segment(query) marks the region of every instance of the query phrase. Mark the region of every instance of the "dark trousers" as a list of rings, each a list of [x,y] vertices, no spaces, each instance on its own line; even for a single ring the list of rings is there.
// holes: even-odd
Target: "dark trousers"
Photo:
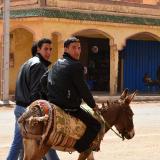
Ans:
[[[69,112],[69,114],[79,119],[83,122],[84,122],[87,128],[86,129],[84,134],[77,142],[74,147],[77,151],[81,153],[82,152],[89,148],[90,145],[93,140],[94,140],[101,128],[101,124],[94,118],[88,113],[82,109],[81,108],[77,111],[73,112]]]

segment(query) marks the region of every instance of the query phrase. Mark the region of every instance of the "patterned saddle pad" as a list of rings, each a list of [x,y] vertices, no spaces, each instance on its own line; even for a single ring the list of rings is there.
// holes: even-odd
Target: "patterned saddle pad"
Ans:
[[[77,140],[84,134],[86,127],[86,126],[83,122],[76,118],[70,115],[65,112],[59,107],[53,104],[51,104],[44,100],[37,100],[30,105],[30,107],[34,107],[34,105],[39,105],[41,109],[43,112],[48,114],[49,116],[49,118],[46,129],[42,136],[42,138],[41,145],[45,144],[44,143],[51,146],[56,149],[63,151],[74,151],[73,147]],[[91,110],[90,112],[92,114],[93,114]]]

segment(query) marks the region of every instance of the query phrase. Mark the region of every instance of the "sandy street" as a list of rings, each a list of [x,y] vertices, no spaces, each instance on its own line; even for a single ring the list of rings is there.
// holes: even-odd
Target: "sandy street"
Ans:
[[[131,105],[135,115],[134,116],[134,122],[136,134],[134,138],[133,139],[128,141],[128,140],[123,141],[118,137],[111,131],[110,131],[106,134],[101,146],[101,151],[97,153],[95,153],[95,159],[98,160],[160,160],[160,102],[153,103],[144,102],[140,102],[142,103],[132,103]],[[13,109],[15,108],[11,108],[1,107],[0,110],[0,160],[5,160],[12,138],[14,125],[14,120]],[[76,158],[78,154],[74,153],[70,155],[69,153],[58,152],[59,156],[61,160],[76,160]]]

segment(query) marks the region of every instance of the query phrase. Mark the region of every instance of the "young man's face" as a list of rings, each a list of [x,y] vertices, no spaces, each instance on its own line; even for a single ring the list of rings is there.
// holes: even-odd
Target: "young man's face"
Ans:
[[[66,49],[65,47],[65,52],[66,52],[73,58],[77,60],[79,60],[81,51],[81,47],[80,42],[72,42],[74,43],[70,43],[70,44]]]
[[[51,44],[47,43],[42,44],[42,47],[40,48],[38,48],[38,53],[40,53],[42,57],[46,60],[49,60],[50,56],[51,56],[52,50]]]

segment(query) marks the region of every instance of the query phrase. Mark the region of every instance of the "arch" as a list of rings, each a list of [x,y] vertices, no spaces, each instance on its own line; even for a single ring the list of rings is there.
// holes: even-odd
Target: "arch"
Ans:
[[[125,48],[127,40],[131,39],[134,40],[143,40],[156,41],[160,41],[160,37],[157,35],[150,32],[139,32],[135,33],[131,35],[130,35],[127,37],[123,39],[123,44],[122,42],[120,48],[119,46],[120,49],[118,50],[123,50],[123,48]]]
[[[154,34],[150,32],[139,32],[137,33],[136,33],[132,35],[130,35],[130,36],[126,38],[126,40],[129,39],[142,40],[151,40],[154,41],[152,40],[156,41],[154,40],[160,41],[160,37],[155,34]]]
[[[81,35],[84,36],[85,35],[87,37],[95,37],[104,38],[113,39],[113,37],[105,32],[101,30],[97,29],[82,29],[84,30],[76,31],[76,32],[71,34],[71,36]]]
[[[30,27],[23,25],[17,25],[13,27],[11,27],[10,33],[16,30],[17,29],[23,29],[27,31],[33,35],[33,40],[35,40],[35,31],[33,31]]]
[[[136,89],[140,91],[141,92],[145,92],[146,90],[142,78],[146,72],[147,73],[149,74],[153,80],[156,80],[156,71],[160,63],[160,58],[159,54],[160,50],[159,43],[160,45],[160,37],[150,32],[140,32],[134,34],[127,37],[125,46],[122,51],[121,54],[121,59],[123,63],[123,73],[122,77],[124,78],[124,88],[127,87],[131,89]],[[156,88],[155,91],[157,91]]]
[[[110,50],[111,42],[115,41],[114,40],[113,37],[101,30],[97,29],[82,29],[71,34],[70,36],[75,36],[79,38],[81,42],[82,53],[80,57],[80,60],[83,66],[87,69],[87,73],[85,76],[88,83],[89,88],[93,91],[107,91],[107,93],[110,89]]]
[[[28,59],[31,57],[31,49],[33,40],[33,36],[32,32],[31,32],[23,27],[18,27],[20,28],[15,27],[17,28],[12,29],[10,33],[10,77],[10,84],[9,90],[10,88],[10,94],[14,93],[17,75],[18,70],[19,72],[19,67]]]

